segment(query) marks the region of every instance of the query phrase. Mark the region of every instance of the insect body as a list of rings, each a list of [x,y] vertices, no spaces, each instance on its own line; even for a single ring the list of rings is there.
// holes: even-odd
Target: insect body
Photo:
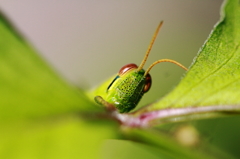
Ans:
[[[134,108],[135,108],[138,103],[142,97],[144,93],[145,93],[150,89],[151,85],[151,77],[149,73],[149,72],[153,66],[159,63],[164,62],[170,62],[175,64],[186,70],[188,69],[179,63],[173,60],[167,59],[162,59],[155,62],[145,71],[143,68],[157,35],[163,23],[161,21],[153,37],[148,49],[142,62],[139,67],[135,64],[128,64],[124,66],[119,70],[118,74],[109,85],[106,89],[106,99],[104,99],[100,96],[96,96],[95,99],[96,102],[111,109],[116,108],[117,108],[120,113],[125,113],[130,111]]]
[[[136,71],[138,67],[137,65],[133,64],[130,64],[123,66],[120,70],[118,74],[111,84],[109,86],[107,90],[107,95],[106,99],[109,103],[113,103],[116,108],[122,113],[124,112],[128,112],[134,108],[138,103],[142,97],[144,93],[148,91],[151,85],[151,79],[150,75],[144,76],[145,71],[144,70]]]

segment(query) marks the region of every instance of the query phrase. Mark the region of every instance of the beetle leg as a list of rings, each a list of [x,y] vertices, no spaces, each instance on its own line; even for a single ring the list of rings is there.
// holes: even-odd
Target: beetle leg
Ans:
[[[109,103],[106,101],[100,96],[95,96],[94,99],[96,103],[102,106],[106,107],[107,110],[112,111],[116,110],[116,109],[113,104]]]

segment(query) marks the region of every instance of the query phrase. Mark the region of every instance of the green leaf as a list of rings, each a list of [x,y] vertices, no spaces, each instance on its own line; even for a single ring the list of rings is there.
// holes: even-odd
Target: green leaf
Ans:
[[[117,133],[113,124],[102,120],[90,120],[90,122],[84,121],[82,115],[87,112],[91,111],[92,116],[88,115],[88,119],[93,119],[95,111],[104,110],[96,106],[85,96],[84,92],[73,87],[68,84],[62,79],[40,58],[32,48],[17,32],[8,22],[4,16],[0,13],[0,105],[0,158],[15,159],[30,159],[55,158],[60,159],[73,158],[98,158],[100,149],[103,139],[115,137]]]
[[[140,114],[143,112],[151,112],[165,109],[166,110],[170,110],[171,108],[175,108],[174,117],[179,113],[175,112],[179,110],[185,111],[185,113],[193,114],[198,112],[219,111],[235,111],[240,110],[240,98],[239,100],[240,92],[239,90],[240,86],[240,17],[240,2],[237,0],[228,0],[223,10],[222,20],[218,23],[201,49],[190,69],[177,87],[165,97],[159,101],[149,106],[142,109],[135,113]]]
[[[0,119],[7,119],[12,120],[22,118],[37,118],[37,117],[67,113],[79,111],[94,110],[99,110],[85,96],[83,92],[69,85],[54,72],[36,53],[32,48],[16,31],[8,22],[4,16],[0,13],[0,86]]]
[[[90,123],[82,121],[76,116],[70,116],[63,118],[57,118],[38,121],[32,122],[15,122],[11,123],[1,124],[0,139],[0,158],[5,159],[40,159],[44,158],[49,159],[64,159],[68,158],[73,159],[77,159],[81,158],[92,159],[99,158],[100,152],[100,148],[104,139],[116,137],[114,127],[111,123],[107,123],[94,121],[95,125]]]

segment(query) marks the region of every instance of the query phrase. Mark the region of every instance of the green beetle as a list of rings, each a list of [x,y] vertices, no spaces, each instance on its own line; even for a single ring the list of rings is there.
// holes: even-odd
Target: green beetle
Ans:
[[[179,63],[173,60],[167,59],[162,59],[155,62],[145,71],[143,67],[147,59],[152,47],[158,33],[163,23],[164,22],[160,22],[159,26],[158,26],[150,44],[143,60],[139,67],[135,64],[131,63],[124,66],[119,70],[118,74],[112,81],[108,86],[106,89],[106,95],[104,100],[101,96],[97,96],[94,98],[97,103],[106,107],[109,109],[115,109],[115,108],[121,113],[126,113],[130,111],[135,108],[141,99],[144,94],[144,93],[148,92],[151,86],[152,81],[149,72],[153,66],[154,66],[159,63],[164,62],[170,62],[175,64],[186,70],[188,69]]]

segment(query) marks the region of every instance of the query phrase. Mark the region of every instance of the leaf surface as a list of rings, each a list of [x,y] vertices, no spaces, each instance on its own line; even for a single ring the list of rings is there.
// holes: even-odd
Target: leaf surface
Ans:
[[[81,113],[98,111],[103,110],[96,106],[85,96],[84,92],[73,87],[57,75],[48,64],[46,64],[42,58],[38,56],[36,52],[12,26],[2,14],[0,14],[0,128],[0,158],[11,159],[30,159],[55,158],[60,159],[73,158],[98,158],[101,145],[103,140],[107,138],[114,138],[116,134],[115,126],[110,123],[101,122],[94,120],[90,122],[86,122],[80,115]]]
[[[180,108],[194,108],[198,107],[211,106],[213,112],[218,106],[237,106],[229,109],[235,110],[240,110],[240,90],[239,92],[240,84],[240,4],[238,0],[229,0],[223,9],[222,19],[220,21],[216,26],[203,46],[200,50],[198,55],[191,66],[189,70],[176,88],[161,100],[153,104],[138,111],[137,113],[146,112],[150,112],[163,109]],[[223,110],[228,109],[224,107]]]
[[[85,96],[83,92],[69,85],[61,78],[37,55],[35,51],[17,32],[9,23],[6,19],[3,14],[0,14],[0,86],[0,118],[8,119],[12,120],[16,118],[29,118],[57,114],[67,113],[86,110],[98,110]]]

